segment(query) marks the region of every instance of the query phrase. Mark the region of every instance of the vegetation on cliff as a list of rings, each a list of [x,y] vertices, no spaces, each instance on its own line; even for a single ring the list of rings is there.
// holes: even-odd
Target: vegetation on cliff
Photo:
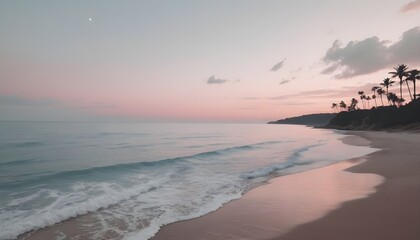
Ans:
[[[366,95],[364,91],[359,91],[358,94],[362,104],[362,110],[358,105],[359,101],[355,98],[351,98],[351,102],[348,106],[343,100],[338,104],[333,102],[332,107],[335,112],[341,110],[327,125],[328,128],[332,128],[358,130],[371,130],[394,129],[420,129],[420,103],[419,96],[416,92],[416,81],[420,79],[420,71],[416,69],[409,70],[408,66],[401,64],[394,68],[394,71],[388,73],[394,78],[398,78],[399,90],[399,96],[395,93],[389,91],[389,87],[396,82],[388,78],[383,79],[379,86],[374,86],[372,89],[373,95]],[[405,82],[411,102],[404,105],[406,101],[403,97],[403,86]],[[412,93],[409,82],[413,83]],[[380,105],[376,99],[380,97]],[[374,99],[374,104],[369,102]],[[387,101],[384,101],[384,94]]]

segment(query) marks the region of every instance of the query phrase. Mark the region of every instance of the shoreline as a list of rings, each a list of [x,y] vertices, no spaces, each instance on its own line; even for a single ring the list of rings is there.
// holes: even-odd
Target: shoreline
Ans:
[[[227,203],[217,210],[200,217],[163,226],[151,240],[180,239],[207,239],[211,240],[226,239],[270,239],[282,235],[303,224],[314,221],[341,207],[344,203],[358,199],[365,198],[376,192],[377,186],[383,183],[384,177],[369,173],[353,173],[345,170],[366,162],[369,155],[358,158],[345,160],[323,167],[293,174],[272,178],[265,184],[252,189],[246,193],[239,199]],[[346,134],[341,140],[345,144],[361,146],[369,146],[371,142],[363,138]]]
[[[370,160],[345,170],[354,173],[375,173],[385,177],[385,182],[377,187],[377,192],[367,198],[346,202],[339,208],[331,212],[324,217],[312,222],[300,225],[286,234],[273,238],[273,240],[302,240],[309,239],[313,240],[332,239],[348,240],[353,239],[371,239],[392,240],[396,239],[415,240],[420,238],[420,191],[420,148],[420,135],[416,133],[392,132],[347,131],[344,133],[362,137],[372,142],[372,147],[381,148],[382,150],[368,155]]]
[[[344,135],[341,139],[345,144],[360,146],[368,146],[383,149],[360,158],[346,160],[335,163],[328,166],[288,175],[272,178],[264,184],[248,191],[239,199],[230,201],[215,211],[197,218],[173,223],[163,226],[151,240],[178,239],[206,239],[210,240],[227,239],[271,239],[275,240],[328,239],[404,239],[411,240],[418,239],[420,232],[417,228],[420,224],[420,207],[416,206],[417,199],[420,203],[420,177],[420,160],[415,159],[420,153],[415,146],[420,145],[420,135],[401,133],[338,131]],[[409,203],[404,202],[404,212],[400,214],[395,211],[391,213],[393,220],[404,218],[412,219],[410,223],[402,222],[409,227],[403,226],[397,221],[386,220],[386,226],[371,228],[371,221],[383,222],[382,218],[378,216],[378,205],[383,205],[381,199],[368,207],[358,207],[347,210],[350,206],[373,199],[383,190],[384,186],[389,186],[389,177],[400,177],[405,178],[407,174],[407,164],[398,164],[402,161],[388,161],[383,165],[381,160],[390,151],[394,153],[391,158],[399,155],[404,156],[409,152],[408,169],[411,177],[414,173],[415,181],[409,180],[411,188],[408,193],[418,191],[412,199],[408,196]],[[74,218],[54,226],[34,231],[30,233],[20,235],[18,239],[45,239],[56,234],[58,230],[71,233],[75,236],[79,235],[78,228],[72,223],[83,218]],[[408,236],[404,238],[396,237],[396,234],[381,234],[373,238],[369,238],[384,228],[392,230],[391,225],[405,230],[398,231],[399,236]],[[399,207],[399,192],[395,196],[395,186],[392,193],[388,198],[392,199],[391,208]],[[366,215],[375,215],[377,220],[361,221]],[[405,148],[394,152],[394,147],[398,149],[402,144]],[[379,216],[387,215],[387,211],[383,209]],[[350,215],[341,216],[336,213],[344,212]],[[402,166],[402,170],[395,167],[395,163]]]

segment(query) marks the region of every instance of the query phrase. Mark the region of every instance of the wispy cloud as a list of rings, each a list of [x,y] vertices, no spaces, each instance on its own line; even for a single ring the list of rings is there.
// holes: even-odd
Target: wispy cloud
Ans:
[[[292,77],[291,79],[287,79],[283,78],[281,82],[280,81],[279,85],[283,85],[288,83],[291,82],[291,81],[296,79],[296,77]]]
[[[420,9],[420,0],[416,0],[412,1],[408,3],[401,8],[401,12],[403,12],[403,13],[411,11]]]
[[[337,89],[320,89],[316,90],[304,91],[292,94],[286,94],[278,96],[270,97],[252,97],[242,98],[245,100],[278,100],[299,99],[312,99],[310,100],[319,99],[336,99],[338,98],[343,99],[347,99],[357,97],[357,92],[362,90],[366,92],[366,94],[370,94],[372,87],[379,84],[368,83],[363,85],[357,86],[352,86],[344,87]]]
[[[366,94],[369,94],[372,87],[378,85],[378,84],[377,84],[370,83],[359,86],[343,87],[339,89],[323,89],[307,91],[300,92],[296,94],[286,95],[275,97],[270,99],[283,99],[294,98],[298,97],[312,99],[331,99],[336,98],[345,99],[350,98],[357,97],[357,92],[362,90],[366,92]]]
[[[286,60],[286,57],[285,59],[278,63],[273,66],[270,70],[271,71],[277,71],[283,67]]]
[[[217,78],[213,75],[214,76],[209,77],[207,81],[207,84],[222,84],[227,82],[230,80],[225,79]]]
[[[389,45],[390,41],[382,41],[377,37],[373,37],[360,41],[352,41],[343,47],[340,41],[336,40],[328,51],[323,59],[327,66],[322,72],[324,74],[334,74],[335,78],[349,78],[360,75],[372,73],[394,65],[399,63],[412,64],[420,64],[420,27],[415,27],[403,33],[401,39],[393,44]]]
[[[288,83],[292,80],[283,79],[285,80],[282,80],[279,84],[279,85],[283,85]]]

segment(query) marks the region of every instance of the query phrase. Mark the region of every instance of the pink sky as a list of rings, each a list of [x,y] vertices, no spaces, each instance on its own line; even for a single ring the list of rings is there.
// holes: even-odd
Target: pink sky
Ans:
[[[356,97],[359,90],[369,91],[373,84],[380,82],[395,65],[403,62],[413,68],[420,68],[420,14],[417,1],[410,2],[403,0],[385,4],[381,1],[339,1],[326,0],[315,3],[311,1],[269,1],[265,2],[245,1],[215,1],[211,3],[169,2],[164,5],[157,3],[117,3],[87,2],[24,4],[9,2],[0,3],[0,47],[0,120],[90,120],[107,119],[145,121],[195,121],[262,122],[306,113],[331,112],[331,103]]]

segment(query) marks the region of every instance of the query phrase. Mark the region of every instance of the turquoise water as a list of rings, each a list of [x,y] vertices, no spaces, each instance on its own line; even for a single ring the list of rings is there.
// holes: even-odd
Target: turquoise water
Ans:
[[[302,126],[253,124],[162,124],[130,123],[80,123],[58,122],[0,122],[0,239],[12,239],[25,232],[52,225],[70,218],[90,213],[94,221],[83,225],[93,238],[100,238],[111,232],[118,238],[148,239],[156,233],[162,225],[203,215],[215,210],[228,201],[238,198],[246,191],[272,177],[303,171],[327,165],[341,160],[362,156],[376,150],[371,148],[345,145],[338,139],[344,136],[331,130],[312,129]]]

